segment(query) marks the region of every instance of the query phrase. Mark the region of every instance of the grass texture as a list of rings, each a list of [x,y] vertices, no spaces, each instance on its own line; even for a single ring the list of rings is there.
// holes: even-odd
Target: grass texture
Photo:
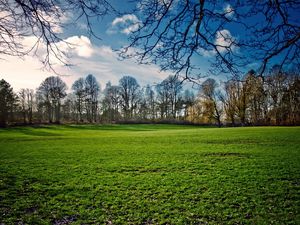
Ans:
[[[0,129],[0,224],[182,224],[300,224],[300,127],[252,127],[230,128],[204,128],[193,126],[161,125],[109,125],[105,126],[65,125],[66,126],[25,127]]]

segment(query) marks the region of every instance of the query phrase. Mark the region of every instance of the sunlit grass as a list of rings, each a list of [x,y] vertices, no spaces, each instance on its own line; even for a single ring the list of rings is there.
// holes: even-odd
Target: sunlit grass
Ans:
[[[0,130],[0,223],[9,224],[94,224],[251,224],[299,224],[300,188],[300,127],[207,128],[189,126],[159,125],[74,126],[49,126],[37,128],[15,128]]]

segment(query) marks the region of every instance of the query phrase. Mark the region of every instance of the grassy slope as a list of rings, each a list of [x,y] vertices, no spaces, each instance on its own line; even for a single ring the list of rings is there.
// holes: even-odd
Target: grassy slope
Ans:
[[[0,130],[0,223],[11,224],[22,222],[26,224],[106,224],[164,224],[200,224],[204,223],[213,224],[299,224],[300,190],[300,127],[210,128],[202,128],[182,126],[158,125],[117,125],[115,126],[54,126],[42,128],[19,128]]]

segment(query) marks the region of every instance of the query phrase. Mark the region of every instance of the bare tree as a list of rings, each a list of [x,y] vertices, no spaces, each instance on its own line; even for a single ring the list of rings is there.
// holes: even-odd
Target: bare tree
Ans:
[[[86,95],[85,80],[82,78],[80,78],[74,82],[72,86],[72,90],[73,90],[76,97],[76,102],[75,100],[77,115],[77,122],[83,122],[83,107]]]
[[[148,118],[154,120],[156,116],[156,112],[155,106],[156,108],[155,97],[155,93],[153,89],[152,89],[150,85],[147,85],[145,89],[144,95],[146,107],[147,107],[148,114]]]
[[[174,119],[177,118],[178,111],[180,108],[178,103],[181,96],[180,97],[183,87],[182,82],[179,80],[177,76],[170,76],[166,79],[169,84],[170,98],[171,110],[171,114]]]
[[[45,53],[42,61],[45,67],[52,70],[52,66],[50,58],[52,56],[59,60],[62,64],[68,64],[65,59],[66,55],[59,47],[56,43],[63,41],[62,37],[60,34],[62,28],[69,24],[81,21],[86,24],[88,36],[96,36],[92,27],[92,20],[101,18],[110,12],[115,11],[108,1],[104,0],[92,0],[88,1],[80,0],[67,0],[63,1],[57,0],[14,0],[0,0],[0,54],[4,55],[19,56],[27,55],[30,51],[36,53],[41,47],[45,47]],[[27,47],[22,40],[29,36],[34,36],[36,41]]]
[[[121,95],[119,86],[111,85],[110,81],[109,83],[108,81],[104,90],[104,98],[102,101],[103,115],[104,119],[106,117],[110,122],[114,122],[118,120],[120,116],[120,112],[119,111]]]
[[[98,105],[98,99],[100,91],[100,85],[96,79],[92,74],[89,74],[85,79],[85,91],[86,95],[85,100],[86,108],[87,118],[89,122],[95,122],[97,121]]]
[[[189,107],[188,110],[188,115],[186,119],[191,122],[194,123],[209,123],[211,122],[211,118],[210,115],[207,115],[207,107],[205,103],[207,101],[200,95],[198,95],[195,99],[194,104]]]
[[[260,62],[260,70],[259,75],[263,74],[269,62],[276,57],[282,65],[295,63],[299,65],[299,58],[300,30],[298,13],[300,6],[298,1],[256,1],[251,0],[241,1],[235,0],[226,2],[210,0],[187,0],[183,1],[171,0],[139,0],[138,9],[140,17],[139,28],[130,35],[130,44],[121,51],[122,57],[136,57],[140,63],[153,63],[160,64],[163,70],[172,70],[176,75],[180,75],[185,79],[193,81],[201,76],[201,69],[197,63],[198,56],[210,55],[214,58],[210,72],[217,73],[221,72],[238,74],[241,68],[252,62]],[[231,27],[243,34],[236,38],[229,32]]]
[[[269,72],[269,73],[266,77],[267,91],[269,98],[269,116],[271,121],[269,122],[279,125],[284,122],[283,121],[284,105],[284,99],[283,101],[284,96],[288,89],[288,75],[285,71],[281,70],[280,66],[279,65],[275,65]]]
[[[159,111],[160,117],[160,119],[164,119],[169,118],[170,114],[170,96],[169,85],[167,81],[165,80],[162,81],[162,82],[157,85],[156,86],[156,97],[157,107]]]
[[[178,113],[178,112],[181,107],[179,107],[179,101],[183,86],[177,76],[168,76],[168,77],[161,82],[161,83],[156,86],[157,96],[158,105],[160,109],[161,118],[175,119],[177,117]]]
[[[294,125],[299,125],[300,121],[300,76],[299,71],[295,73],[291,72],[290,76],[290,80],[288,88],[288,90],[284,96],[283,99],[285,103],[285,110],[288,114],[286,118],[287,122],[287,124]]]
[[[258,75],[262,75],[271,61],[275,58],[281,66],[289,64],[299,64],[299,50],[300,30],[298,13],[300,6],[299,1],[269,1],[247,0],[243,1],[233,0],[228,2],[209,0],[138,0],[137,5],[139,20],[136,24],[140,28],[130,34],[130,45],[125,47],[122,52],[123,57],[137,57],[139,62],[145,63],[149,62],[160,64],[163,69],[171,69],[176,75],[180,75],[185,79],[194,80],[201,76],[201,69],[197,63],[198,56],[209,55],[214,58],[210,72],[224,72],[239,73],[239,69],[251,62],[260,62],[260,70]],[[80,0],[32,0],[28,1],[20,0],[0,0],[0,55],[24,56],[30,52],[37,52],[43,45],[45,48],[42,61],[47,68],[53,68],[50,60],[52,56],[67,66],[66,54],[58,45],[63,39],[60,33],[62,29],[72,23],[82,22],[86,25],[88,34],[97,37],[92,26],[94,19],[100,19],[109,13],[116,11],[112,5],[113,1],[109,0],[92,0],[88,1]],[[22,40],[29,36],[34,36],[37,40],[27,47]],[[230,31],[231,27],[243,34],[237,38]],[[136,51],[131,51],[132,47]]]
[[[25,124],[27,121],[27,113],[26,100],[26,96],[25,89],[21,89],[18,94],[20,108],[23,118],[23,123]]]
[[[134,111],[137,107],[137,105],[140,99],[139,96],[140,90],[140,86],[136,80],[136,79],[130,76],[123,76],[119,81],[120,90],[121,98],[121,103],[124,114],[124,118],[127,119],[132,119],[133,117]]]
[[[76,97],[74,94],[75,93],[69,93],[64,100],[62,106],[62,117],[64,121],[73,122],[78,122],[79,115],[78,114],[78,107]]]
[[[24,88],[20,90],[18,96],[19,100],[19,104],[21,108],[21,112],[23,116],[23,122],[26,123],[28,123],[27,122],[31,124],[33,119],[33,115],[34,99],[34,90],[26,88],[25,90]]]
[[[221,95],[221,100],[223,103],[224,109],[226,116],[226,120],[231,122],[230,123],[234,126],[236,124],[237,108],[238,97],[239,81],[235,79],[232,79],[224,83],[224,93],[225,94]]]
[[[266,114],[267,109],[265,104],[266,100],[266,95],[265,93],[263,80],[261,77],[257,77],[255,72],[254,71],[250,71],[245,78],[244,85],[246,86],[247,92],[248,105],[247,106],[249,113],[249,120],[252,124],[256,125],[261,124],[264,122]]]
[[[193,92],[188,89],[187,88],[184,92],[183,97],[183,102],[184,114],[184,118],[190,117],[189,116],[189,108],[195,104],[195,96]]]
[[[54,120],[57,123],[61,122],[60,121],[61,101],[66,95],[67,86],[66,85],[61,79],[60,77],[56,76],[50,76],[43,81],[39,87],[37,91],[39,98],[46,108],[46,109],[48,113],[48,119],[51,124]]]
[[[216,121],[219,127],[222,125],[221,120],[222,111],[223,111],[222,107],[220,107],[219,103],[219,99],[220,93],[217,89],[218,85],[216,81],[214,79],[210,78],[206,80],[201,84],[201,89],[203,96],[206,100],[205,103],[208,114],[208,116]]]

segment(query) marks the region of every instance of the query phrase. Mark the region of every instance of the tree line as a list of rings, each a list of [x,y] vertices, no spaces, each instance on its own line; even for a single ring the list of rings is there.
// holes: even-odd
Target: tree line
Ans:
[[[242,77],[235,77],[223,82],[219,82],[212,78],[205,79],[195,90],[185,89],[182,82],[177,76],[170,76],[158,84],[141,87],[135,78],[131,76],[123,76],[119,81],[118,85],[114,85],[108,82],[102,91],[96,77],[91,75],[77,79],[71,86],[71,92],[67,93],[68,88],[65,82],[58,76],[51,76],[45,79],[36,90],[26,88],[15,93],[11,85],[4,80],[0,80],[0,127],[11,124],[60,123],[110,123],[133,122],[186,122],[198,124],[234,125],[300,125],[300,83],[299,70],[283,71],[280,66],[275,66],[263,77],[257,75],[253,69]]]

